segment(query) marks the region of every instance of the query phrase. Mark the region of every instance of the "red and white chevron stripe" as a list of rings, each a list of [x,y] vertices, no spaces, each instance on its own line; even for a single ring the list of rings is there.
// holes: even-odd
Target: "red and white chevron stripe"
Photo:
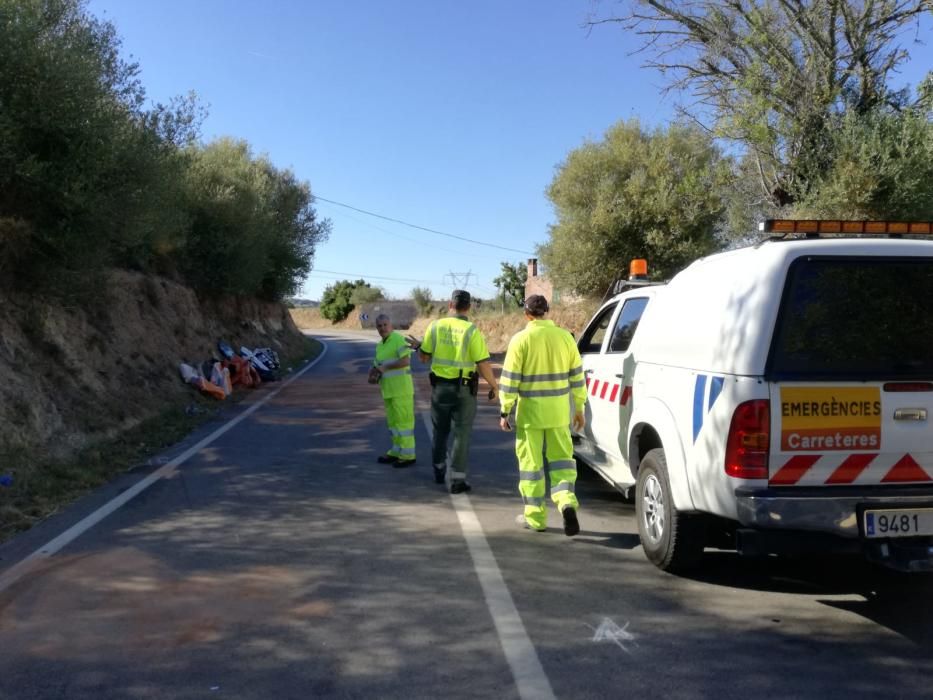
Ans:
[[[871,485],[933,482],[933,453],[924,453],[917,455],[905,454],[853,453],[827,453],[823,454],[800,454],[791,456],[777,469],[772,468],[769,484],[773,486],[805,485]]]
[[[606,400],[611,403],[615,403],[618,397],[618,403],[623,406],[627,404],[631,397],[632,391],[631,386],[622,386],[618,383],[586,377],[586,382],[587,388],[591,397],[597,399]]]

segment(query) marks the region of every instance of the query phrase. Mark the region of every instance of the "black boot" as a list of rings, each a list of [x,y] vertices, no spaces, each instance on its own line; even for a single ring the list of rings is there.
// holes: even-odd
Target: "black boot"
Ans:
[[[575,509],[571,507],[567,507],[563,509],[562,513],[564,524],[564,531],[566,536],[574,536],[578,534],[580,530],[580,528]]]

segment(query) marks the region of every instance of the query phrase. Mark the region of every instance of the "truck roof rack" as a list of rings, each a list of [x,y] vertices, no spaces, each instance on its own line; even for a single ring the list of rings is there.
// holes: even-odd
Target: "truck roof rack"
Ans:
[[[613,281],[607,290],[600,303],[603,303],[610,298],[629,290],[636,288],[666,284],[662,281],[652,281],[645,279],[632,279],[625,277],[620,277]]]

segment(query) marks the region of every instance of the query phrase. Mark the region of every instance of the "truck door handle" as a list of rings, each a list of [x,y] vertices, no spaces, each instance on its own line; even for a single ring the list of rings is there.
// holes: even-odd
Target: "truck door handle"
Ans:
[[[595,371],[591,369],[586,369],[585,371],[584,369],[584,374],[591,374]]]
[[[625,375],[620,373],[621,374],[615,374],[614,376],[618,378],[623,379],[625,378]]]
[[[894,419],[900,421],[904,420],[921,421],[927,421],[927,410],[923,408],[901,408],[894,411]]]

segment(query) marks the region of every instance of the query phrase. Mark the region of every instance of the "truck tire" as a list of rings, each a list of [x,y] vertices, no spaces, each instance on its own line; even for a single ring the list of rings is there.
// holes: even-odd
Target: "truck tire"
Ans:
[[[649,451],[642,460],[638,471],[635,498],[636,514],[640,539],[647,558],[660,569],[673,573],[690,569],[699,562],[705,545],[705,525],[701,515],[680,513],[673,502],[664,450],[657,448]]]

